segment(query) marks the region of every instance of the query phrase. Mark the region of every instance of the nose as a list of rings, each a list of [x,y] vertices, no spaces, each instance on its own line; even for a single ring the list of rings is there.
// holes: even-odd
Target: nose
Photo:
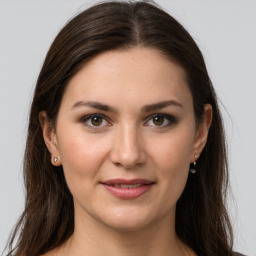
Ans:
[[[143,146],[142,138],[139,134],[139,133],[135,127],[123,126],[125,127],[121,127],[116,131],[112,149],[110,154],[110,158],[112,162],[116,165],[122,166],[126,169],[131,169],[137,166],[137,165],[141,165],[145,163],[146,159],[146,155],[145,150]]]

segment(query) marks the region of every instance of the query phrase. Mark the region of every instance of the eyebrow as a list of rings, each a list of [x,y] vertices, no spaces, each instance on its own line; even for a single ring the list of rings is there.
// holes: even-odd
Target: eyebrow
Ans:
[[[82,101],[79,101],[77,102],[73,105],[71,109],[74,109],[80,107],[88,107],[101,110],[115,112],[117,111],[113,108],[105,104],[99,103],[101,102],[90,101],[86,102]]]
[[[167,100],[169,101],[165,101],[157,103],[144,106],[142,109],[143,112],[149,112],[157,110],[170,106],[174,106],[178,107],[183,108],[183,105],[180,103],[174,100]]]
[[[88,107],[105,111],[116,112],[118,111],[114,108],[108,105],[100,103],[101,102],[90,101],[86,102],[82,101],[79,101],[74,104],[73,104],[71,109],[73,110],[73,109],[81,107]],[[174,100],[170,100],[166,101],[156,103],[147,105],[146,105],[142,107],[142,112],[150,112],[162,109],[163,108],[170,106],[174,106],[178,107],[183,108],[183,105],[180,103]]]

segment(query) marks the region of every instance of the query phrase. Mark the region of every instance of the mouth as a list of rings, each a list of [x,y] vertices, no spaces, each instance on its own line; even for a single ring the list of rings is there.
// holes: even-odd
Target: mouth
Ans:
[[[139,187],[143,185],[144,184],[135,184],[131,185],[127,184],[114,184],[111,186],[119,188],[126,188],[131,189]]]
[[[112,195],[117,198],[126,200],[138,198],[149,191],[155,183],[155,182],[149,180],[141,179],[126,180],[124,179],[111,179],[113,180],[108,180],[101,183],[108,192]]]

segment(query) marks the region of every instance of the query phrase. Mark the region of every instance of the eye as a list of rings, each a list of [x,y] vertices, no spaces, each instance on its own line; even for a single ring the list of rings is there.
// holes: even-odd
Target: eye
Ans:
[[[160,126],[164,124],[165,120],[165,118],[161,116],[156,116],[152,118],[153,123],[158,126]]]
[[[167,127],[178,122],[176,120],[173,116],[166,114],[155,114],[153,115],[152,115],[148,121],[147,120],[146,126],[153,126],[161,128],[162,127]]]
[[[87,126],[91,128],[96,129],[101,127],[108,126],[109,124],[104,116],[100,114],[95,114],[91,115],[83,117],[81,121]]]

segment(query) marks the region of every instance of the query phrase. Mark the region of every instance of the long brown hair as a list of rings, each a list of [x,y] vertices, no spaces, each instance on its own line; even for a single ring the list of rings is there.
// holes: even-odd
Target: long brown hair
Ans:
[[[198,255],[217,256],[224,256],[231,255],[232,243],[232,231],[225,205],[225,199],[228,180],[226,151],[223,125],[214,90],[208,74],[202,54],[189,33],[171,16],[151,2],[140,1],[138,2],[107,2],[96,5],[84,11],[71,20],[60,32],[50,47],[37,81],[30,114],[27,142],[24,159],[24,174],[26,193],[26,201],[25,208],[12,234],[9,245],[9,255],[37,256],[61,245],[71,236],[74,230],[74,212],[73,199],[65,181],[62,168],[51,165],[50,156],[44,142],[38,116],[40,111],[45,110],[51,122],[55,123],[64,91],[69,81],[83,65],[87,61],[102,52],[115,49],[127,49],[138,46],[158,49],[168,58],[182,66],[186,72],[187,79],[193,98],[195,118],[199,123],[204,112],[204,104],[209,103],[213,108],[213,118],[206,146],[197,164],[197,171],[195,175],[190,174],[184,191],[177,203],[176,220],[176,232],[179,238],[192,248]],[[12,245],[17,237],[16,247]]]

